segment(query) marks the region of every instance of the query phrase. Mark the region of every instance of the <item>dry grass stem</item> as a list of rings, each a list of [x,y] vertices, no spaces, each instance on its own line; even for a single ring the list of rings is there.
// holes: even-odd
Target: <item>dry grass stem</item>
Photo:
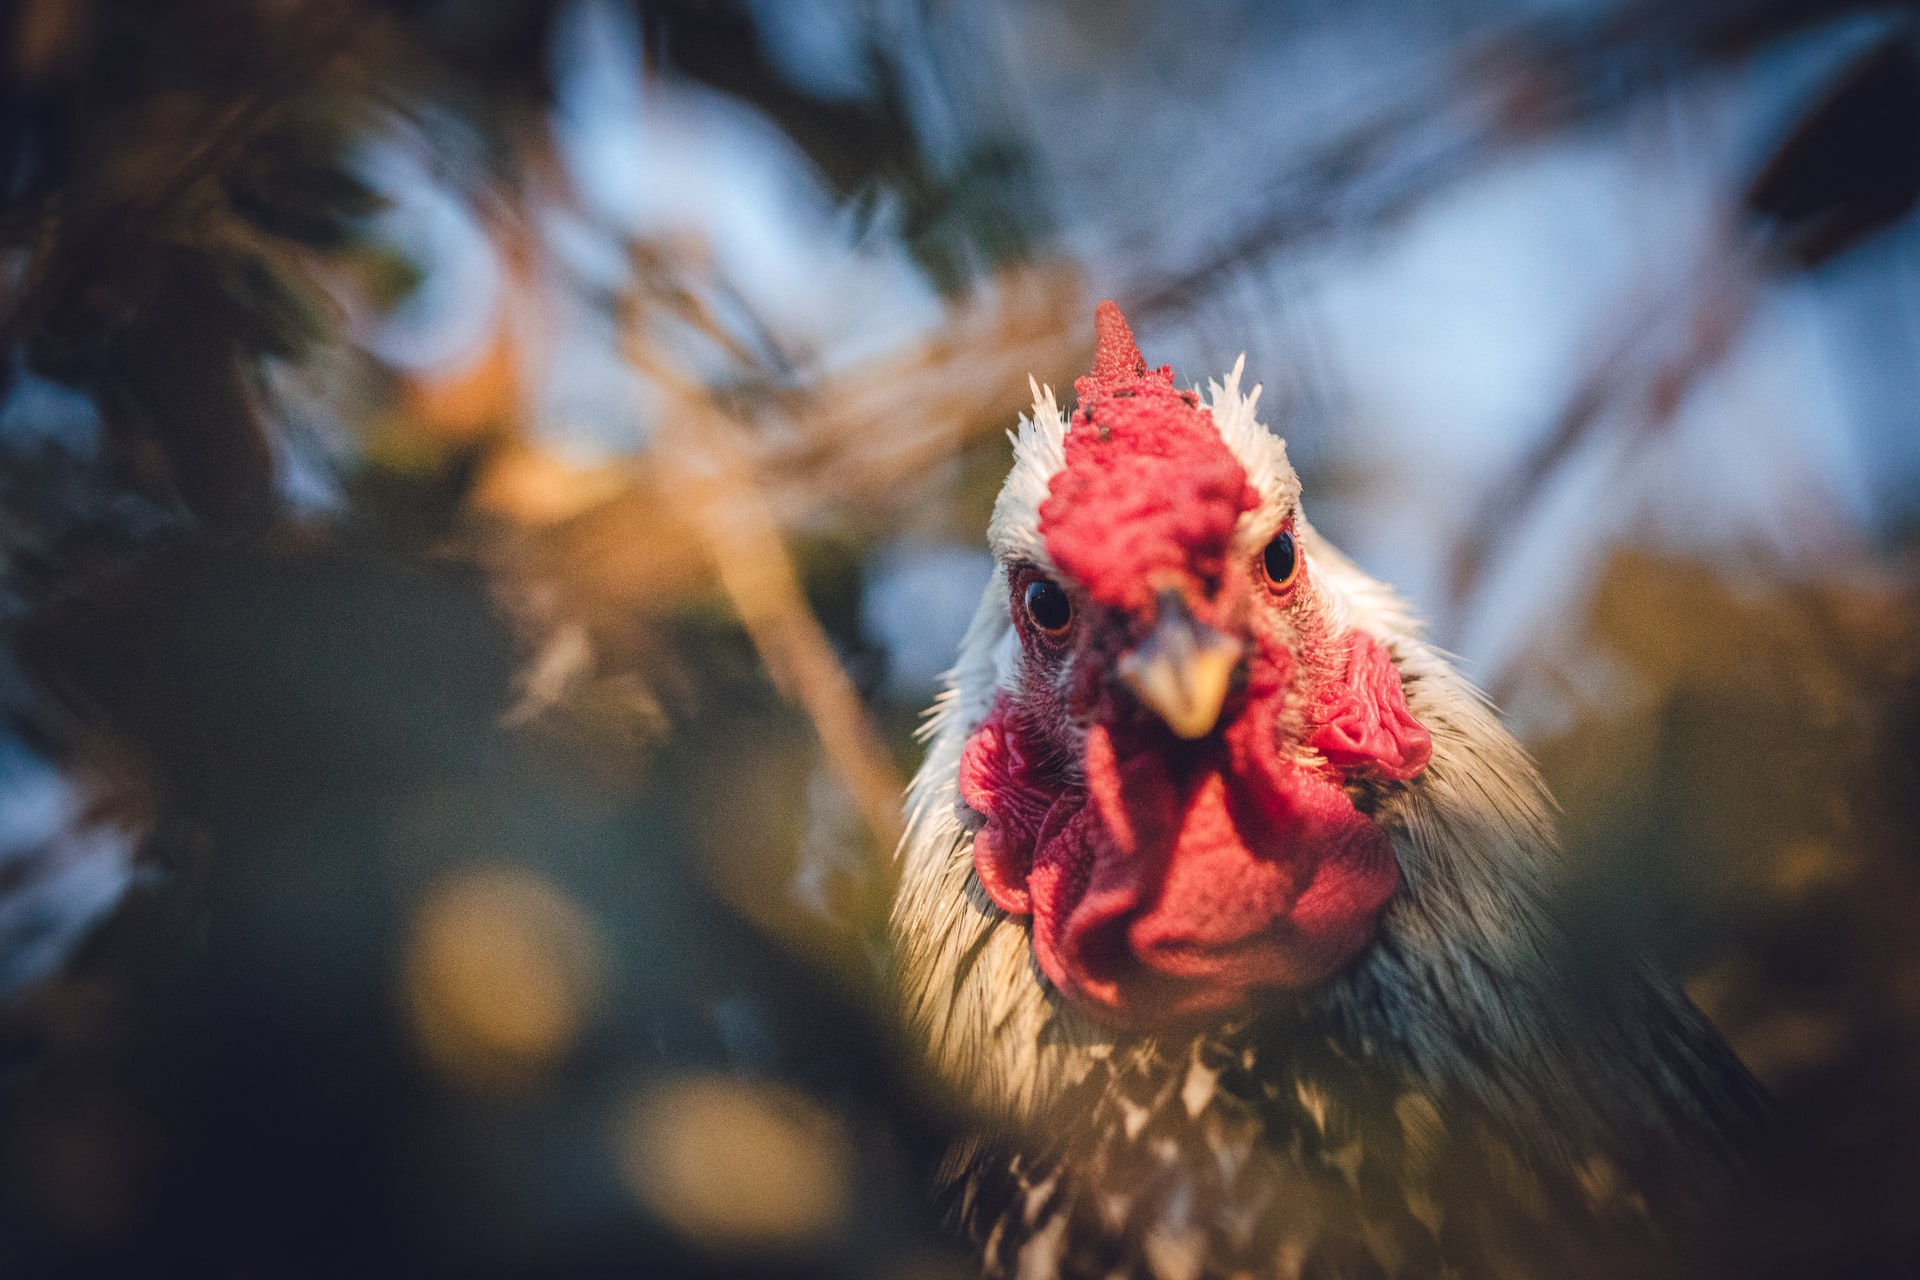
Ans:
[[[802,590],[779,525],[757,481],[737,427],[707,391],[652,358],[642,338],[629,340],[628,351],[669,401],[660,417],[655,455],[663,493],[673,495],[709,557],[724,592],[782,694],[802,707],[813,723],[831,767],[848,788],[880,847],[891,849],[900,836],[903,781]]]

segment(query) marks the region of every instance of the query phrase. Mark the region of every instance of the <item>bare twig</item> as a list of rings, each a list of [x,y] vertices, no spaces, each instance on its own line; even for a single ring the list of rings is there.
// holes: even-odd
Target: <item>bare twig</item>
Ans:
[[[1753,303],[1754,284],[1750,262],[1737,254],[1717,254],[1677,299],[1670,299],[1626,329],[1608,354],[1591,366],[1547,432],[1483,498],[1449,564],[1449,593],[1456,608],[1470,599],[1485,580],[1495,543],[1534,507],[1569,458],[1610,424],[1636,441],[1666,430],[1699,378],[1722,360],[1745,325]]]
[[[974,443],[1005,431],[1028,398],[1027,378],[1063,379],[1083,366],[1091,343],[1080,281],[1070,270],[1039,268],[1008,276],[955,310],[937,337],[796,391],[769,391],[749,397],[757,421],[778,429],[736,432],[735,445],[746,457],[763,500],[782,529],[804,528],[828,512],[854,512],[881,524],[903,517],[936,465]],[[603,495],[567,519],[542,521],[547,527],[500,550],[511,557],[530,556],[532,575],[571,584],[570,593],[612,606],[609,615],[671,610],[708,579],[697,531],[661,501],[674,482],[650,453],[623,466],[619,475],[574,488]],[[503,455],[503,465],[518,465],[518,455]]]
[[[779,690],[809,715],[832,767],[848,788],[880,847],[890,849],[899,839],[902,780],[803,592],[777,521],[757,481],[737,427],[715,403],[710,393],[652,356],[643,338],[629,335],[628,354],[669,399],[656,450],[665,485],[690,518],[728,598]]]
[[[881,847],[891,848],[899,836],[903,780],[801,588],[783,533],[827,507],[879,497],[953,452],[988,423],[1004,429],[1032,371],[1069,367],[1086,343],[1065,318],[1081,304],[1077,281],[1062,271],[1009,277],[976,305],[958,310],[944,334],[909,352],[796,393],[772,391],[766,385],[790,371],[753,369],[749,379],[762,393],[730,397],[727,403],[655,351],[635,307],[629,310],[625,353],[667,402],[656,416],[656,441],[642,488],[682,517],[779,689],[808,713],[826,753]],[[754,345],[726,341],[697,290],[668,285],[651,297],[745,364]],[[781,416],[780,430],[748,430],[747,413]]]

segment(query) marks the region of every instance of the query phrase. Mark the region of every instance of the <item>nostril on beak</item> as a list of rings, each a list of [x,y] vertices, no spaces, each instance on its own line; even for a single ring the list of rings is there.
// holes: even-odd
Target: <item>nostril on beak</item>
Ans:
[[[1159,716],[1177,736],[1191,741],[1207,736],[1215,727],[1243,647],[1240,641],[1196,620],[1179,591],[1162,592],[1155,627],[1146,640],[1118,660],[1116,674],[1142,704]]]

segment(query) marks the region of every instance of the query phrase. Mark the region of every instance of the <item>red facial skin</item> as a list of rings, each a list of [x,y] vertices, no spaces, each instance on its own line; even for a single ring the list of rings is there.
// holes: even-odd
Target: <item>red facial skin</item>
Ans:
[[[1011,607],[1024,649],[1019,694],[1004,693],[964,748],[959,780],[961,800],[987,818],[974,840],[974,871],[991,898],[1007,912],[1031,915],[1034,957],[1060,992],[1107,1022],[1147,1027],[1236,1009],[1258,988],[1304,988],[1328,979],[1368,944],[1399,877],[1387,835],[1355,807],[1341,784],[1360,775],[1406,781],[1426,767],[1431,741],[1407,709],[1398,675],[1380,644],[1360,631],[1331,635],[1306,564],[1284,587],[1270,583],[1258,552],[1246,560],[1228,553],[1234,524],[1258,499],[1202,409],[1172,387],[1170,371],[1146,372],[1118,311],[1103,303],[1095,374],[1077,383],[1081,408],[1067,437],[1067,461],[1042,508],[1042,535],[1076,607],[1072,625],[1051,637],[1028,620],[1022,599],[1039,571],[1024,567],[1010,573]],[[1111,678],[1115,661],[1151,631],[1158,592],[1179,589],[1197,620],[1246,641],[1247,655],[1214,732],[1195,742],[1180,740]]]

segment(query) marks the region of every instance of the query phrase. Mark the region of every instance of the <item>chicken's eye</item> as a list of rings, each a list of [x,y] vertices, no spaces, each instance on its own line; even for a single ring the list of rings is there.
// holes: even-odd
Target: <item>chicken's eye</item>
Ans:
[[[1056,584],[1046,579],[1037,579],[1028,585],[1024,593],[1024,605],[1029,619],[1036,628],[1050,636],[1062,635],[1071,623],[1073,615],[1072,603],[1066,592]]]
[[[1283,589],[1292,584],[1299,570],[1299,558],[1294,537],[1290,530],[1282,529],[1268,543],[1263,554],[1263,564],[1269,586],[1275,589]]]

